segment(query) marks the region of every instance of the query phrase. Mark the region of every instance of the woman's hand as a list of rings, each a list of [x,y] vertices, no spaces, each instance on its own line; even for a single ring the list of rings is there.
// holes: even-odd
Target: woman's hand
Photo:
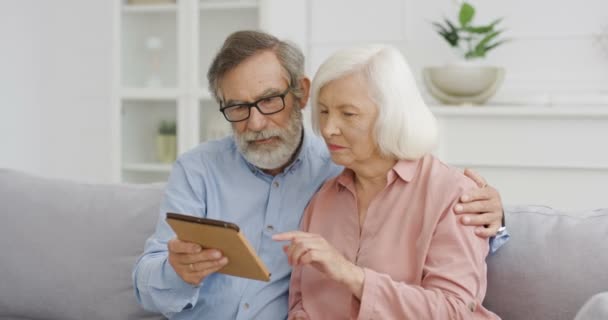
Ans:
[[[333,280],[345,285],[360,299],[362,294],[364,275],[363,269],[349,261],[322,237],[320,235],[308,233],[300,231],[292,231],[274,235],[272,240],[279,241],[291,241],[290,245],[286,245],[282,248],[287,255],[289,264],[293,266],[297,266],[310,265]]]

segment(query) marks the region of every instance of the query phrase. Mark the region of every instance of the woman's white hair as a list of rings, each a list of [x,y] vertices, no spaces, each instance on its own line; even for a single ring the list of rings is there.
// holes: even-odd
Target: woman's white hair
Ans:
[[[438,138],[438,132],[436,120],[422,98],[410,69],[402,54],[396,49],[390,46],[382,45],[371,45],[341,50],[332,55],[319,67],[312,84],[312,125],[315,133],[320,134],[319,121],[319,108],[318,101],[320,90],[330,82],[359,71],[367,81],[369,95],[373,102],[377,105],[379,113],[375,126],[374,137],[381,153],[386,156],[390,156],[400,159],[417,159],[432,151],[436,146]]]

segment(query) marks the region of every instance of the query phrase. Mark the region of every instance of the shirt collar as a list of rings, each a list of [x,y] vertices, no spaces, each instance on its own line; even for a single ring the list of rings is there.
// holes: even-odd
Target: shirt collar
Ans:
[[[399,160],[394,166],[391,171],[396,173],[401,179],[407,182],[411,182],[415,176],[420,160],[419,158],[415,160]]]
[[[401,179],[406,182],[411,182],[414,178],[417,171],[418,165],[420,160],[419,159],[415,160],[399,160],[392,168],[387,174],[387,185],[393,182],[397,177]],[[353,192],[354,188],[354,173],[351,169],[345,168],[341,174],[336,178],[337,185],[340,191],[345,188]]]

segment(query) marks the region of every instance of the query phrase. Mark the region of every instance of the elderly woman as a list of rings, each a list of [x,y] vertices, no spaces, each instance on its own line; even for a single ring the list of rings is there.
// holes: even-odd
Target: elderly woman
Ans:
[[[302,230],[274,235],[276,241],[291,241],[284,249],[293,268],[290,291],[290,319],[494,319],[499,318],[482,306],[486,288],[486,269],[485,258],[488,252],[488,241],[474,234],[474,227],[460,225],[452,211],[460,196],[476,185],[459,171],[441,162],[430,154],[436,144],[437,136],[436,120],[423,101],[407,64],[397,49],[384,46],[370,46],[341,51],[333,55],[320,67],[313,81],[313,128],[322,134],[334,162],[346,167],[341,174],[325,183],[308,205],[301,226]]]

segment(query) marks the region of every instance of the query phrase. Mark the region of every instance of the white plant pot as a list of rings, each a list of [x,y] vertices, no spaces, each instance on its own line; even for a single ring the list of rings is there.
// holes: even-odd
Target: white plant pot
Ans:
[[[160,162],[165,163],[171,163],[176,160],[177,150],[177,142],[176,135],[163,135],[159,134],[157,137],[157,157]]]
[[[433,97],[445,104],[456,105],[468,105],[472,104],[481,105],[494,95],[502,83],[504,78],[505,70],[500,67],[486,66],[467,63],[452,64],[441,67],[427,67],[423,69],[423,80],[427,88]]]

